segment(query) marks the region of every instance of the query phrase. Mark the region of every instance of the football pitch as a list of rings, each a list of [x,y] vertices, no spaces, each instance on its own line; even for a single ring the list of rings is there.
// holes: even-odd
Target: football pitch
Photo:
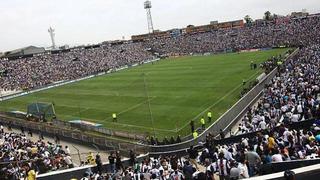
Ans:
[[[233,53],[205,56],[193,56],[174,58],[159,61],[152,64],[150,63],[109,74],[78,82],[42,91],[6,101],[0,103],[0,111],[10,111],[17,110],[25,112],[28,104],[36,102],[54,102],[56,114],[58,119],[67,121],[72,120],[84,120],[103,124],[104,127],[115,130],[120,130],[132,133],[149,133],[158,137],[184,135],[190,133],[189,121],[194,119],[197,126],[199,126],[200,117],[206,115],[208,109],[212,110],[213,122],[235,103],[240,97],[240,93],[244,87],[242,81],[250,82],[263,72],[260,68],[253,70],[250,69],[250,62],[253,61],[259,65],[262,62],[273,56],[285,53],[289,49],[272,49],[274,50],[240,53]],[[113,122],[112,117],[112,113],[117,113],[117,122]]]

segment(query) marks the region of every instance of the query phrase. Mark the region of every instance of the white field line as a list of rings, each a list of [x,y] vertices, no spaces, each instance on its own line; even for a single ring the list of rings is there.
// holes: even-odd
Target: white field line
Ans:
[[[154,128],[142,126],[128,124],[122,123],[107,122],[113,124],[115,124],[120,126],[131,127],[135,127],[150,130],[154,130],[168,132],[176,132],[175,130],[171,130],[161,129]],[[119,115],[125,113],[138,107],[147,102],[149,100],[146,100],[142,102],[135,105],[124,110],[117,114]],[[77,115],[78,112],[75,113],[71,115],[63,115],[69,117],[73,117]],[[88,110],[91,108],[87,108],[82,110],[79,112],[83,112]],[[103,121],[109,120],[112,118],[110,117],[109,117],[102,120]],[[150,97],[149,101],[150,101],[157,97],[153,96],[155,97]],[[102,121],[100,120],[92,118],[87,118],[97,121]],[[76,107],[75,105],[74,107]]]
[[[177,132],[174,130],[160,129],[150,127],[142,126],[134,125],[119,123],[121,124],[113,123],[112,121],[112,124],[116,124],[121,126],[122,125],[126,127],[135,127],[144,129],[153,130],[167,132],[175,132],[173,133]]]
[[[77,115],[90,109],[91,108],[87,108],[83,109],[68,116],[72,117],[71,116],[73,117]]]
[[[157,97],[152,97],[148,100],[146,100],[142,102],[132,106],[116,114],[119,115],[125,113],[134,109],[140,106],[149,101],[153,100],[153,99]],[[109,120],[112,118],[110,117],[103,119],[103,121],[105,120]]]
[[[242,86],[242,83],[240,84],[226,94],[213,104],[209,106],[209,107],[205,109],[193,118],[192,120],[196,120],[197,119],[206,112],[213,107],[218,104],[228,96],[234,92],[235,91]],[[188,121],[185,125],[176,130],[176,132],[178,132],[182,130],[184,128],[190,124],[190,121]],[[255,73],[247,79],[247,81],[250,80],[260,72],[257,72]]]
[[[160,129],[149,127],[134,125],[122,123],[118,124],[118,123],[111,122],[112,124],[116,124],[122,126],[131,127],[135,127],[144,129],[153,130],[168,132],[177,132],[174,130]],[[148,100],[142,102],[126,109],[118,113],[118,115],[125,113],[134,109],[142,105],[147,102],[152,100],[157,97],[153,96],[155,97],[152,97]],[[110,117],[106,118],[102,121],[109,120],[112,118]]]

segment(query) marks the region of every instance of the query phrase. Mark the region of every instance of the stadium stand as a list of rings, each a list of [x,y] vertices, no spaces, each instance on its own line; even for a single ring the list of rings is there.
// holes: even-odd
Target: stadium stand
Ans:
[[[277,75],[272,79],[271,83],[264,88],[262,97],[257,105],[249,109],[243,119],[236,134],[242,136],[241,140],[235,138],[224,142],[224,139],[216,141],[216,135],[208,135],[205,143],[195,148],[191,147],[184,154],[170,153],[143,159],[137,161],[133,151],[130,155],[130,161],[125,168],[118,157],[110,157],[110,163],[115,165],[115,171],[111,170],[101,172],[99,158],[93,161],[98,165],[85,173],[81,179],[132,179],[136,180],[147,179],[214,179],[218,176],[222,179],[242,179],[262,174],[269,171],[262,167],[278,166],[274,163],[282,163],[300,161],[306,162],[312,159],[318,159],[320,154],[320,122],[319,92],[320,62],[320,16],[313,15],[303,18],[292,18],[288,21],[279,23],[271,22],[241,28],[229,29],[183,36],[175,38],[154,39],[145,42],[131,43],[109,46],[104,46],[88,49],[78,48],[65,53],[43,55],[9,61],[5,60],[0,60],[0,68],[5,69],[9,72],[0,79],[0,85],[5,89],[30,89],[47,85],[57,81],[73,79],[108,70],[133,63],[139,63],[152,58],[153,54],[145,49],[150,48],[159,53],[166,56],[186,55],[194,53],[214,53],[249,49],[288,46],[300,47],[298,53],[282,64],[269,63],[265,66],[278,67]],[[68,154],[57,145],[43,142],[31,142],[22,135],[11,133],[6,133],[2,131],[0,147],[1,152],[0,161],[7,165],[1,169],[2,175],[6,179],[18,178],[62,168],[72,167],[72,160],[68,158]],[[291,126],[291,124],[311,121],[312,125],[300,126]],[[245,133],[257,131],[257,135],[253,137]],[[297,162],[290,168],[294,168],[302,162]]]
[[[317,85],[320,79],[314,75],[319,73],[319,54],[320,50],[318,45],[313,45],[305,48],[302,48],[298,54],[288,61],[279,69],[279,73],[265,89],[262,103],[255,108],[253,115],[246,115],[246,123],[250,123],[250,131],[263,130],[253,137],[248,138],[244,136],[241,140],[224,144],[222,139],[218,144],[214,142],[214,137],[208,136],[205,144],[201,149],[200,153],[195,149],[192,148],[188,150],[189,155],[180,157],[179,155],[162,156],[151,158],[138,163],[135,169],[131,167],[127,168],[122,175],[114,175],[127,179],[138,177],[166,179],[184,178],[189,179],[211,179],[216,172],[220,177],[220,179],[227,178],[235,179],[252,177],[259,173],[263,174],[266,172],[271,173],[267,169],[279,163],[300,160],[314,159],[319,157],[320,129],[318,120],[309,120],[312,122],[311,126],[303,126],[289,127],[289,124],[307,120],[312,118],[319,119],[319,99],[316,99],[319,89]],[[262,124],[265,120],[268,125],[264,128]],[[195,167],[204,166],[205,169],[200,170]],[[276,123],[269,123],[273,117]],[[299,113],[300,105],[302,105],[302,111]],[[278,172],[274,168],[271,172]],[[298,114],[298,118],[293,117]]]
[[[13,60],[0,60],[0,69],[8,72],[0,78],[0,84],[3,90],[22,90],[37,88],[59,81],[76,79],[90,75],[108,71],[108,70],[136,63],[140,63],[145,60],[152,59],[152,56],[149,52],[145,51],[141,43],[127,43],[129,44],[112,45],[108,45],[90,49],[80,48],[73,49],[68,52],[63,52],[56,54],[47,54]]]
[[[18,179],[29,176],[29,170],[36,170],[36,172],[40,174],[45,173],[49,171],[59,170],[74,167],[71,156],[66,148],[62,148],[59,144],[52,142],[45,142],[40,139],[36,143],[27,138],[24,133],[19,134],[12,132],[4,132],[2,124],[1,126],[0,139],[1,140],[0,147],[0,157],[1,161],[0,166],[0,177],[3,179]]]
[[[276,23],[274,22],[267,22],[263,24],[240,28],[226,29],[220,29],[216,31],[186,35],[175,38],[156,39],[143,42],[128,42],[120,44],[110,44],[89,48],[85,48],[81,47],[69,50],[71,52],[63,52],[55,54],[48,54],[38,55],[33,57],[17,59],[12,61],[4,60],[0,60],[0,69],[8,72],[0,78],[1,89],[10,90],[30,89],[44,86],[58,81],[75,79],[117,68],[125,65],[129,65],[135,63],[141,63],[146,60],[153,58],[153,54],[146,49],[151,49],[161,55],[167,56],[182,55],[188,55],[194,53],[213,53],[251,49],[258,48],[266,48],[284,46],[304,46],[308,45],[312,42],[320,42],[317,29],[319,26],[319,16],[311,16],[307,18],[291,18],[289,22]]]

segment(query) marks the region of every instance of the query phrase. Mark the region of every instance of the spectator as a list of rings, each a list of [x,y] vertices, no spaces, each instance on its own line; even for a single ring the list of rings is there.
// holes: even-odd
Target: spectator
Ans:
[[[197,150],[194,149],[193,146],[189,146],[191,147],[187,150],[189,155],[189,160],[196,168],[197,170],[198,168],[198,163],[196,161],[197,156],[198,158],[198,154]]]
[[[98,154],[96,156],[95,162],[97,166],[97,171],[98,173],[102,173],[103,172],[102,169],[102,161],[100,156],[98,152]]]
[[[249,150],[245,155],[247,162],[248,160],[249,168],[248,166],[249,172],[249,176],[251,177],[255,174],[255,170],[256,170],[261,161],[261,160],[258,154],[254,151],[254,147],[252,146],[251,145]]]
[[[219,179],[221,180],[228,179],[230,177],[229,174],[230,167],[228,162],[225,158],[224,160],[224,155],[221,151],[219,154],[218,160],[212,164],[214,171],[217,171],[219,175]]]
[[[115,161],[116,159],[116,154],[115,153],[111,153],[108,158],[110,166],[111,169],[110,169],[112,173],[115,173],[116,171]]]

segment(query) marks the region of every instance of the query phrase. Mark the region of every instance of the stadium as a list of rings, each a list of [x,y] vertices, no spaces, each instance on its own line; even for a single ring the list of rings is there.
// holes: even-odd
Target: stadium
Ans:
[[[51,44],[49,48],[31,46],[0,53],[0,179],[131,179],[135,180],[162,179],[178,180],[191,179],[316,179],[319,174],[320,152],[320,14],[303,11],[291,13],[285,16],[265,12],[262,19],[253,20],[248,14],[243,19],[221,22],[213,21],[205,25],[191,25],[162,31],[154,29],[151,13],[151,1],[144,1],[143,6],[147,14],[148,33],[133,35],[127,40],[103,41],[97,44],[69,46],[57,46],[55,40],[55,28],[48,28]]]

